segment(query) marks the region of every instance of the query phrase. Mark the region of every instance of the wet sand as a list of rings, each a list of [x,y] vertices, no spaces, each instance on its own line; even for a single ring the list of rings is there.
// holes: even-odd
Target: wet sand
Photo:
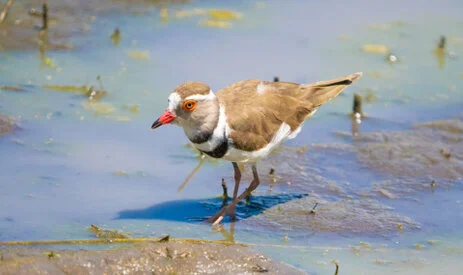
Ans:
[[[76,252],[56,250],[16,248],[2,248],[0,256],[0,274],[7,274],[133,274],[209,274],[213,273],[228,274],[254,274],[258,273],[277,274],[304,274],[302,271],[274,261],[241,245],[224,245],[200,243],[194,244],[174,241],[159,243],[147,243],[125,246],[117,249],[96,251],[80,251]]]

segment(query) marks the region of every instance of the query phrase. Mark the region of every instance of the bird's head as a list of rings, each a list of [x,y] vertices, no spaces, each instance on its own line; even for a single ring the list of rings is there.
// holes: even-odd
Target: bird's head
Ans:
[[[217,122],[219,110],[219,104],[216,97],[208,85],[200,82],[186,82],[173,90],[168,99],[168,106],[164,113],[152,124],[151,128],[154,129],[166,124],[175,124],[183,127],[187,134],[192,131],[197,132],[195,131],[209,130],[210,125],[216,124]]]

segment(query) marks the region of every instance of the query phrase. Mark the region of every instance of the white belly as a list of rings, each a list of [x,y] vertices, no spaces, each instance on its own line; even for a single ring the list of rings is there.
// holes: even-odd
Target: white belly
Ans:
[[[226,154],[221,158],[233,162],[255,162],[262,158],[266,157],[276,148],[286,140],[290,138],[294,138],[298,133],[301,130],[299,129],[293,132],[292,133],[289,124],[283,123],[273,138],[271,142],[264,147],[256,151],[245,151],[234,148],[230,146]]]
[[[244,163],[251,162],[251,163],[256,162],[260,159],[265,157],[269,155],[273,149],[274,149],[279,145],[276,145],[272,147],[265,147],[260,150],[252,152],[240,150],[232,147],[229,147],[227,153],[221,158],[228,161],[236,162],[240,162]]]

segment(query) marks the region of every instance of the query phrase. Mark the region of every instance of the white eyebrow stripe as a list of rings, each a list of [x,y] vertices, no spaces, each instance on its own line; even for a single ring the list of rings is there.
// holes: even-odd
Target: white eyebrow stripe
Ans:
[[[199,94],[192,95],[185,98],[185,100],[198,100],[196,101],[203,100],[210,100],[214,99],[215,96],[211,89],[210,91],[207,95]]]
[[[169,103],[168,110],[172,112],[176,109],[179,104],[181,100],[181,98],[179,94],[175,92],[171,94],[168,99],[169,101]]]

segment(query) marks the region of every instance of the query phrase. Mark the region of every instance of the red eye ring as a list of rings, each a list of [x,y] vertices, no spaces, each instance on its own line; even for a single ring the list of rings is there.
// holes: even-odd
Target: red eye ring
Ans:
[[[195,100],[186,100],[183,104],[182,108],[187,111],[192,111],[196,108],[196,104],[197,104]]]

